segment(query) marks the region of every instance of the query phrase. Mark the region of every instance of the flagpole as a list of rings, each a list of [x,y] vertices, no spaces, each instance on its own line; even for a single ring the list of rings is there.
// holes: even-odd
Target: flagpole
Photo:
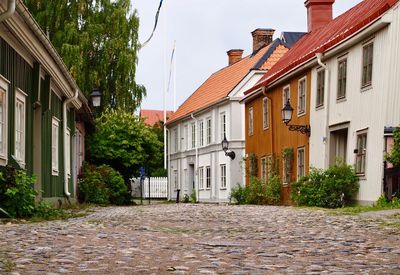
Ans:
[[[164,92],[163,99],[164,119],[164,125],[163,129],[164,139],[164,169],[167,169],[167,131],[166,127],[167,117],[166,109],[167,91],[167,10],[165,6],[164,18],[165,16],[164,23]]]
[[[173,100],[174,112],[176,111],[176,94],[177,86],[176,81],[177,77],[176,74],[177,70],[176,65],[177,64],[176,59],[177,58],[176,55],[177,54],[176,47],[176,41],[174,41],[174,52],[175,50],[174,57],[174,91],[173,98],[174,96]]]

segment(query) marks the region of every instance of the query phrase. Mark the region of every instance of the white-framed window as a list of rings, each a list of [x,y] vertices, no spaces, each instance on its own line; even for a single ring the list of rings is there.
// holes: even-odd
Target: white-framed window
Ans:
[[[15,157],[18,162],[23,166],[25,165],[25,153],[26,131],[26,94],[19,89],[16,89],[15,98]]]
[[[220,165],[221,177],[221,189],[226,189],[226,164],[222,164]]]
[[[173,130],[174,138],[174,151],[175,153],[178,152],[178,148],[179,140],[178,131],[176,128]]]
[[[251,136],[253,135],[253,107],[250,107],[248,111],[248,135]]]
[[[191,126],[191,148],[195,148],[196,146],[196,127],[195,123],[192,123]]]
[[[225,113],[221,113],[220,116],[220,120],[221,141],[225,138],[223,137],[226,136],[226,115]]]
[[[267,159],[268,158],[265,157],[261,158],[261,179],[264,183],[266,181],[267,177]]]
[[[52,139],[51,146],[52,152],[51,150],[52,164],[52,175],[53,175],[57,176],[59,172],[59,128],[60,120],[53,116],[52,121]]]
[[[1,160],[0,164],[2,165],[6,165],[7,163],[8,145],[7,141],[8,125],[7,117],[8,111],[8,91],[9,83],[7,80],[0,76],[0,160]]]
[[[66,134],[66,146],[65,150],[66,154],[66,170],[68,177],[71,177],[71,134],[70,129],[67,129]]]
[[[373,42],[371,42],[363,46],[363,53],[362,78],[362,82],[361,84],[362,88],[368,87],[372,84],[372,80],[373,60],[373,52],[374,46]]]
[[[211,124],[212,126],[211,122],[211,118],[207,118],[207,144],[211,144],[212,141],[212,137],[211,126],[212,128]]]
[[[274,172],[274,168],[273,165],[274,167],[273,157],[274,156],[270,155],[268,156],[267,157],[267,179],[270,179],[272,176]]]
[[[297,179],[298,181],[301,177],[305,176],[305,148],[303,147],[297,149]]]
[[[356,159],[355,170],[356,174],[361,175],[365,175],[366,168],[366,164],[367,144],[367,133],[366,131],[362,131],[357,133],[357,140]]]
[[[324,100],[325,82],[325,69],[319,69],[317,72],[317,88],[316,103],[316,107],[318,108],[323,106],[324,104]]]
[[[306,79],[305,77],[301,79],[300,79],[298,83],[298,116],[304,115],[306,111]]]
[[[210,189],[211,187],[211,168],[212,167],[208,166],[206,168],[206,189]]]
[[[200,144],[198,145],[203,146],[204,146],[204,122],[202,121],[200,121],[199,126],[199,142]]]
[[[174,170],[173,172],[174,188],[176,191],[178,188],[178,170]]]
[[[182,143],[182,148],[183,146],[184,150],[187,150],[188,148],[188,125],[185,125],[184,127],[184,131]]]
[[[198,174],[199,172],[199,189],[204,189],[204,167],[199,167]]]
[[[283,108],[286,104],[288,99],[290,99],[290,85],[288,85],[284,87],[283,90],[282,98],[283,106],[282,104]]]
[[[269,101],[267,97],[264,97],[263,100],[263,128],[264,130],[269,128]]]
[[[346,93],[347,77],[347,58],[345,58],[338,61],[338,82],[337,99],[341,99],[346,97]]]

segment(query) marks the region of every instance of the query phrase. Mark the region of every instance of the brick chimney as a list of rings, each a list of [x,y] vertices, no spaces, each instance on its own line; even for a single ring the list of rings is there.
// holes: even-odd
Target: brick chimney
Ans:
[[[271,29],[264,29],[258,28],[251,33],[253,38],[253,54],[255,53],[263,47],[272,43],[273,37],[275,30]]]
[[[243,50],[239,49],[232,49],[227,52],[229,60],[229,66],[241,60],[242,58]]]
[[[308,19],[308,32],[310,32],[319,28],[325,25],[330,22],[333,18],[333,14],[332,10],[335,0],[308,0],[304,2],[307,9]]]

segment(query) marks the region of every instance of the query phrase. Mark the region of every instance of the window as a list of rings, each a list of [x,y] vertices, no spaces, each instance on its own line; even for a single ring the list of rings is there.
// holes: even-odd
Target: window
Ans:
[[[270,179],[272,177],[273,173],[273,168],[274,170],[273,165],[274,165],[273,160],[273,156],[271,155],[270,154],[267,158],[267,179]]]
[[[53,117],[52,120],[52,141],[51,145],[52,151],[52,174],[54,175],[58,175],[59,169],[59,121],[57,118]]]
[[[365,87],[370,86],[372,83],[372,79],[373,59],[373,42],[369,44],[364,46],[363,49],[363,59],[362,78],[362,88]]]
[[[20,89],[16,90],[15,103],[15,155],[16,159],[21,165],[25,165],[25,138],[26,134],[25,131],[26,119],[25,115],[26,105],[26,96]]]
[[[263,99],[263,128],[264,130],[269,128],[269,113],[268,98],[266,97],[264,98]]]
[[[302,148],[298,148],[297,153],[297,179],[298,181],[301,177],[305,176],[305,149],[304,147]]]
[[[248,117],[248,132],[249,136],[253,135],[253,107],[251,107],[249,108]]]
[[[322,107],[324,104],[324,98],[325,80],[325,70],[323,69],[321,69],[317,71],[317,92],[316,103],[316,107]]]
[[[199,138],[200,146],[204,146],[204,123],[202,120],[199,125]]]
[[[211,118],[208,118],[207,121],[207,144],[211,144],[212,139],[211,132]]]
[[[298,115],[302,115],[305,114],[306,110],[306,79],[304,78],[300,80],[299,79],[298,88]]]
[[[338,84],[337,99],[345,98],[346,96],[346,92],[347,74],[347,59],[342,59],[344,60],[340,60],[338,64]]]
[[[185,150],[189,149],[188,148],[188,127],[186,124],[184,127],[184,133],[182,142],[182,146],[184,149]]]
[[[225,189],[226,187],[226,164],[222,164],[220,165],[221,173],[221,189]]]
[[[191,126],[191,148],[195,148],[196,146],[196,127],[195,123],[192,123]]]
[[[221,113],[220,116],[221,136],[221,142],[224,138],[225,135],[226,137],[226,115],[225,113]]]
[[[366,162],[367,142],[367,133],[363,132],[364,133],[359,133],[357,136],[357,140],[356,159],[356,173],[362,175],[366,174],[365,173]]]
[[[199,189],[204,189],[204,167],[200,167],[198,172],[199,174]]]
[[[66,134],[66,146],[65,150],[66,154],[66,170],[68,177],[71,177],[71,136],[70,129],[67,129]]]
[[[174,151],[175,153],[178,152],[178,141],[179,143],[178,134],[178,130],[176,129],[175,128],[173,132],[174,136]]]
[[[207,166],[206,169],[206,189],[210,189],[211,187],[211,170],[210,166]]]
[[[7,123],[7,97],[8,87],[9,83],[5,80],[0,77],[0,158],[2,161],[1,165],[6,165],[7,157],[7,128],[8,130]]]
[[[290,184],[291,180],[291,165],[290,161],[289,161],[284,158],[283,161],[283,184],[286,185]]]
[[[265,182],[267,178],[267,161],[266,157],[263,157],[261,160],[261,180]]]
[[[286,104],[288,99],[290,99],[290,85],[286,86],[283,89],[283,106],[282,104],[283,108]]]
[[[177,190],[178,188],[178,172],[179,171],[175,170],[173,172],[174,185],[174,189]]]

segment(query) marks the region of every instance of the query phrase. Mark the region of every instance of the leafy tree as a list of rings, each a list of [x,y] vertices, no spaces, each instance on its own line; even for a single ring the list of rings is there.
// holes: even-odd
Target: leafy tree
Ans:
[[[91,1],[75,0],[59,0],[55,1],[39,0],[25,0],[25,4],[46,33],[61,56],[71,73],[86,96],[90,95],[93,88],[98,86],[103,94],[103,103],[105,107],[121,108],[133,112],[146,94],[145,88],[135,82],[135,77],[137,61],[139,20],[136,10],[131,10],[129,0],[95,0]]]
[[[121,173],[126,181],[134,174],[137,174],[139,167],[144,166],[149,170],[159,167],[159,160],[162,159],[163,149],[162,141],[160,142],[151,127],[145,125],[139,117],[133,114],[120,109],[116,110],[106,110],[100,117],[96,119],[96,132],[89,138],[88,147],[88,153],[93,162],[99,164],[106,164],[112,167]]]
[[[396,128],[394,131],[393,135],[394,137],[394,144],[392,149],[390,153],[386,154],[385,159],[391,163],[395,166],[400,166],[400,128]]]

